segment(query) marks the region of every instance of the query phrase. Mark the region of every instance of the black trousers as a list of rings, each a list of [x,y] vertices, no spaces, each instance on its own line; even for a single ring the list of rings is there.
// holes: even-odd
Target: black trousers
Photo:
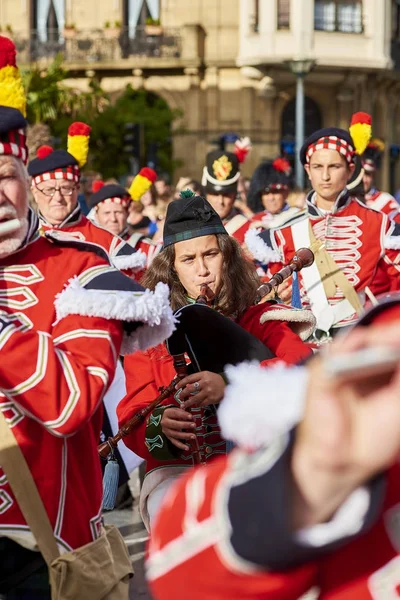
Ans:
[[[4,537],[0,539],[0,600],[32,600],[36,599],[47,600],[51,600],[51,594],[47,566],[41,554],[38,552],[31,551],[21,546],[8,538]]]

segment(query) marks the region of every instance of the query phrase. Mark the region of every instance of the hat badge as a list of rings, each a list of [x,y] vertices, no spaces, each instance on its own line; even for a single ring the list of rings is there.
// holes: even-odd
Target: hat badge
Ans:
[[[213,213],[210,209],[206,207],[202,208],[198,207],[200,208],[194,208],[193,211],[194,216],[199,220],[201,220],[205,222],[208,222],[211,218],[213,214]]]
[[[232,163],[231,163],[226,155],[222,155],[222,156],[215,160],[212,166],[215,177],[218,181],[224,181],[228,179],[233,167]]]

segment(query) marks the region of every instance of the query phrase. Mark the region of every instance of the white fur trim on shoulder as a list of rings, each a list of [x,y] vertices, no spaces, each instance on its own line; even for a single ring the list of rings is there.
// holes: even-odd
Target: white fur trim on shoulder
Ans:
[[[385,249],[400,250],[400,236],[389,236],[384,238],[384,245]]]
[[[262,368],[258,363],[248,362],[235,366],[228,366],[225,370],[229,383],[225,391],[224,398],[218,410],[218,418],[223,437],[248,450],[253,450],[271,443],[278,437],[286,433],[299,422],[302,416],[304,407],[308,377],[307,369],[303,367],[290,367],[278,366],[270,368]]]
[[[256,260],[264,264],[267,264],[271,262],[281,262],[282,260],[279,254],[274,250],[269,247],[262,239],[259,235],[259,229],[250,229],[246,232],[244,240],[247,247],[249,251]]]
[[[97,221],[96,220],[96,207],[93,207],[86,216],[87,218],[88,219],[95,224],[98,225]]]
[[[146,254],[140,250],[139,250],[134,253],[129,255],[115,255],[110,258],[113,264],[117,269],[122,270],[132,269],[133,270],[142,270],[146,265]]]
[[[119,320],[126,322],[138,322],[144,324],[133,331],[130,336],[125,333],[120,354],[128,354],[138,350],[143,350],[157,345],[169,337],[175,329],[175,320],[169,302],[169,287],[163,283],[158,283],[154,292],[147,290],[139,292],[87,289],[82,286],[77,277],[74,277],[63,291],[56,296],[55,303],[57,321],[69,315],[77,315]]]
[[[260,318],[260,323],[262,324],[268,321],[280,321],[287,322],[293,331],[304,341],[308,339],[313,333],[316,327],[316,319],[314,315],[310,310],[304,309],[296,309],[292,307],[281,306],[281,307],[275,309],[273,308],[265,311]]]

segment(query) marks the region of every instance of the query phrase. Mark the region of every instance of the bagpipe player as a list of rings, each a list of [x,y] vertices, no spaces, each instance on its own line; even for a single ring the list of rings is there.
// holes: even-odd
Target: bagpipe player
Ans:
[[[154,289],[160,282],[169,283],[171,291],[171,305],[175,311],[196,301],[204,284],[213,296],[210,305],[229,320],[233,321],[267,346],[276,358],[265,362],[270,363],[279,360],[291,364],[309,356],[310,350],[296,332],[306,340],[314,328],[314,319],[310,311],[295,310],[273,303],[255,304],[260,282],[253,264],[245,258],[238,242],[228,235],[219,216],[204,198],[183,191],[180,199],[173,201],[168,207],[164,230],[164,248],[154,259],[142,280],[149,289]],[[137,454],[147,460],[147,471],[141,494],[141,513],[146,526],[150,527],[165,492],[175,479],[193,463],[189,443],[196,431],[202,457],[206,462],[226,453],[227,445],[221,435],[217,420],[216,408],[224,396],[225,382],[222,374],[207,370],[191,374],[181,381],[178,387],[181,391],[175,398],[171,396],[151,412],[146,421],[124,438],[125,444]],[[172,358],[163,344],[125,360],[127,394],[118,407],[119,422],[121,427],[135,414],[157,397],[159,389],[168,385],[175,375]],[[211,346],[221,343],[210,330],[209,340],[205,342]],[[186,411],[193,408],[193,415]]]

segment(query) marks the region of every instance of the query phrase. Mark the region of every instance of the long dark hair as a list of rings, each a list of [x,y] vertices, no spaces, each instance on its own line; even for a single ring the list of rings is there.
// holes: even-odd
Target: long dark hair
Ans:
[[[246,259],[238,242],[233,238],[225,234],[216,234],[217,242],[223,256],[222,277],[222,288],[214,303],[214,307],[227,317],[240,317],[246,309],[255,303],[257,289],[260,283],[254,264]],[[157,283],[162,282],[168,284],[171,292],[170,299],[173,310],[177,310],[188,303],[187,294],[179,279],[174,267],[175,257],[175,250],[174,245],[170,245],[159,253],[153,260],[149,268],[146,272],[141,282],[147,288],[154,290]]]

